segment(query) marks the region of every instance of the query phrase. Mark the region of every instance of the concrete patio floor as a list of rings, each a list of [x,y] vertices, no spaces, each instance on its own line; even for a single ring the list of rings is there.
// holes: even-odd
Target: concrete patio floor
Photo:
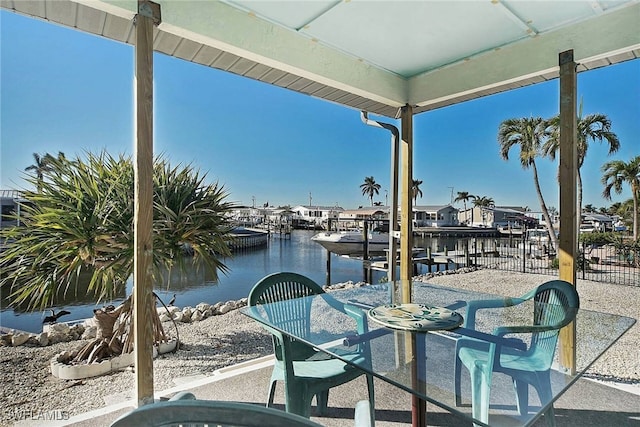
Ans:
[[[587,379],[581,379],[566,392],[555,404],[557,426],[594,427],[636,427],[640,426],[640,395],[629,392]],[[212,376],[177,379],[178,385],[172,389],[158,392],[156,397],[167,398],[180,391],[186,390],[195,394],[198,399],[210,400],[240,401],[264,405],[271,372],[272,359],[268,357],[222,369]],[[354,426],[354,408],[357,402],[367,398],[366,383],[363,377],[349,383],[335,388],[330,391],[328,414],[323,417],[312,415],[311,419],[328,427]],[[411,406],[409,394],[376,378],[375,382],[376,404],[376,427],[406,426],[411,424]],[[104,408],[75,416],[61,425],[80,427],[108,426],[115,419],[133,408],[132,400],[112,404]],[[428,404],[428,426],[458,426],[471,424],[432,404]],[[284,394],[282,385],[278,384],[275,400],[275,406],[284,410]],[[534,423],[536,427],[547,426],[543,418]]]

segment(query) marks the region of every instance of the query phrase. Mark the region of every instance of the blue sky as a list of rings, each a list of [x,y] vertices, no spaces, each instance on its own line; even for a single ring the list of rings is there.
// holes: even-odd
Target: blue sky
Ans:
[[[154,152],[164,154],[175,163],[190,163],[208,174],[209,180],[224,184],[231,202],[261,205],[310,204],[328,206],[337,204],[347,209],[369,204],[358,186],[370,175],[383,187],[375,200],[385,203],[385,190],[389,189],[390,133],[361,123],[359,111],[156,53],[155,62]],[[22,188],[24,168],[33,163],[33,153],[65,153],[68,157],[104,149],[113,154],[133,154],[133,98],[134,52],[133,47],[1,10],[0,188]],[[493,198],[497,205],[539,207],[530,170],[522,170],[515,148],[506,162],[500,158],[496,137],[499,124],[507,118],[533,116],[550,117],[558,113],[558,80],[416,115],[414,121],[414,178],[422,180],[423,196],[417,204],[446,204],[459,191]],[[578,75],[578,93],[584,104],[584,114],[606,113],[621,141],[621,151],[607,158],[607,145],[591,143],[583,169],[584,203],[600,207],[613,203],[602,199],[601,166],[605,161],[616,159],[627,161],[640,154],[640,61],[636,60]],[[558,207],[557,164],[545,159],[539,161],[540,182],[547,205]],[[631,198],[627,188],[621,195],[613,195],[613,202]],[[400,123],[383,117],[370,116],[383,122]]]

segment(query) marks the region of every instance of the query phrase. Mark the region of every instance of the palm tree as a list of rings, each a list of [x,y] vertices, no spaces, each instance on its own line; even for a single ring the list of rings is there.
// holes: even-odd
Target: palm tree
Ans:
[[[495,206],[494,199],[486,196],[476,196],[473,201],[474,206],[481,208],[483,226],[486,226],[486,210]]]
[[[46,173],[51,171],[50,160],[51,155],[47,154],[43,156],[37,153],[33,153],[34,160],[34,164],[31,165],[25,168],[25,171],[29,172],[33,171],[35,175],[36,179],[35,184],[38,192],[41,192],[42,184],[44,180],[44,176]]]
[[[638,224],[640,189],[640,156],[637,156],[627,163],[620,160],[611,161],[606,163],[601,167],[604,174],[602,178],[602,182],[605,188],[602,194],[606,199],[611,200],[611,191],[613,190],[619,195],[622,191],[622,187],[624,183],[630,184],[633,203],[633,239],[638,241]]]
[[[541,191],[535,159],[542,155],[542,141],[546,134],[545,129],[548,123],[540,117],[532,117],[528,118],[514,118],[508,119],[502,122],[499,127],[498,138],[498,142],[500,146],[500,155],[504,160],[508,160],[509,150],[515,146],[520,146],[520,153],[519,157],[521,165],[524,169],[532,168],[533,174],[534,184],[549,234],[553,243],[556,253],[559,246],[557,237],[546,205]]]
[[[494,207],[495,205],[494,199],[486,196],[476,196],[473,201],[474,206],[479,207],[486,207],[484,208],[490,207]]]
[[[373,206],[373,197],[378,194],[381,187],[380,184],[376,183],[374,177],[373,176],[369,177],[365,177],[364,183],[360,185],[361,190],[363,195],[367,195],[370,198],[371,206]]]
[[[418,204],[417,203],[417,198],[423,196],[423,194],[420,188],[420,185],[424,183],[422,182],[424,181],[420,180],[413,179],[412,186],[412,197],[413,195],[414,205]]]
[[[618,151],[620,147],[620,143],[616,134],[611,131],[611,122],[606,115],[597,113],[582,117],[582,102],[581,102],[579,115],[577,119],[577,165],[578,169],[577,176],[577,212],[581,212],[582,205],[583,191],[581,174],[580,170],[586,157],[589,145],[589,141],[606,142],[609,146],[608,154],[610,155]],[[559,148],[560,126],[559,114],[548,121],[547,135],[549,137],[543,147],[543,152],[554,161]]]
[[[24,206],[23,217],[26,227],[2,228],[0,236],[6,243],[0,257],[3,272],[0,283],[3,289],[11,288],[10,298],[15,305],[26,305],[28,309],[42,309],[53,304],[57,295],[68,292],[78,292],[80,274],[89,276],[89,289],[101,300],[110,300],[122,293],[134,267],[134,172],[131,158],[121,156],[117,159],[105,153],[98,155],[88,153],[86,160],[56,159],[39,192],[24,192],[24,198],[31,202]],[[227,215],[233,206],[224,199],[228,196],[221,185],[204,183],[206,177],[189,166],[171,167],[166,160],[159,158],[154,163],[153,232],[153,280],[160,280],[162,271],[177,267],[184,272],[188,263],[205,266],[215,281],[218,271],[226,272],[227,267],[219,260],[232,255],[228,244],[231,225]],[[133,350],[128,331],[122,323],[116,335],[122,345],[114,348],[100,340],[91,343],[79,354],[93,358],[98,354],[109,356]],[[102,323],[99,319],[100,337],[114,337],[113,323]],[[156,341],[165,338],[159,319],[149,319],[153,324]],[[128,302],[120,307],[115,317],[121,314],[130,319],[134,304]],[[37,181],[37,177],[31,177],[30,182]]]
[[[456,202],[462,201],[463,203],[464,208],[465,212],[465,223],[469,224],[468,223],[468,218],[467,205],[466,205],[469,200],[473,200],[477,197],[473,195],[472,195],[468,192],[457,192],[457,196],[454,200],[454,204]],[[473,217],[472,220],[473,222]]]

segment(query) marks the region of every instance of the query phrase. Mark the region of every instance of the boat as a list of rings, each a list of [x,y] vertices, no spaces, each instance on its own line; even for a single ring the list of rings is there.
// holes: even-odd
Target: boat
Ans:
[[[539,258],[553,254],[553,245],[549,236],[548,230],[544,228],[536,228],[534,229],[526,229],[525,234],[524,241],[518,244],[518,249],[525,249],[527,254],[532,257]]]
[[[339,255],[362,255],[364,251],[364,232],[360,230],[349,230],[345,231],[324,232],[318,233],[311,237],[311,240],[319,244],[329,251]],[[367,237],[369,254],[382,254],[389,248],[389,233],[376,229],[367,233]]]
[[[525,229],[519,226],[498,226],[497,228],[498,232],[502,235],[511,236],[517,236],[519,237],[523,235]]]

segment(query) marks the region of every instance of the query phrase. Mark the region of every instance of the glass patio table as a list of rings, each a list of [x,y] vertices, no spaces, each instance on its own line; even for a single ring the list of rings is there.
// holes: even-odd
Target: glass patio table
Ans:
[[[498,325],[531,324],[531,311],[523,312],[527,303],[511,308],[480,310],[475,317],[476,330],[448,325],[449,330],[420,331],[385,327],[373,318],[368,319],[368,333],[357,335],[355,320],[327,304],[326,298],[333,298],[343,303],[358,307],[365,311],[395,302],[394,291],[399,287],[392,287],[388,284],[377,284],[306,297],[311,307],[311,327],[306,333],[289,330],[287,324],[269,320],[267,310],[276,309],[285,301],[240,309],[242,313],[261,323],[337,358],[356,345],[367,343],[366,357],[360,359],[356,366],[382,380],[410,393],[418,399],[432,403],[476,425],[487,425],[472,417],[470,374],[463,368],[461,377],[461,406],[456,405],[454,386],[454,368],[456,357],[456,340],[469,337],[518,348],[527,337],[516,340],[495,337],[489,333]],[[555,363],[551,370],[551,399],[541,401],[534,389],[529,394],[528,412],[522,416],[517,409],[515,391],[510,377],[500,373],[494,373],[491,385],[489,420],[490,426],[528,426],[533,424],[557,398],[576,382],[583,373],[636,322],[632,318],[580,309],[576,316],[576,369],[574,374],[567,372]],[[412,285],[412,302],[449,309],[464,317],[467,301],[503,298],[500,296],[415,282]],[[530,289],[522,289],[523,294]]]

